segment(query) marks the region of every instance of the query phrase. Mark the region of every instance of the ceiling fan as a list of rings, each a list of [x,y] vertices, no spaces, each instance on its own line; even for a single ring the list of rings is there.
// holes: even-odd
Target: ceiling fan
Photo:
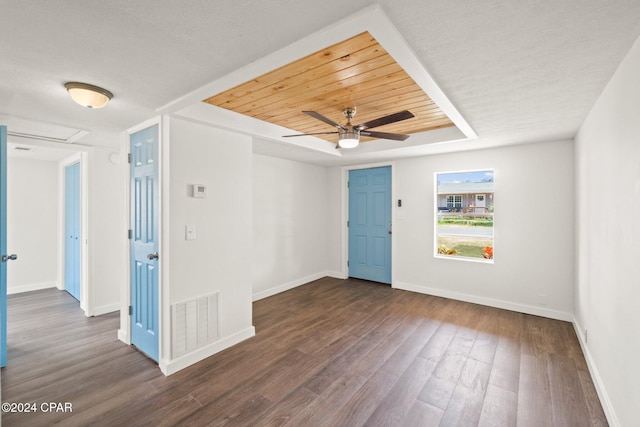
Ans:
[[[359,143],[360,135],[370,137],[384,139],[403,141],[407,139],[410,135],[382,132],[368,130],[370,129],[408,119],[413,118],[413,114],[407,110],[385,116],[363,123],[356,125],[351,125],[351,120],[355,116],[356,108],[345,108],[343,113],[348,122],[343,126],[326,117],[314,111],[302,111],[303,113],[326,123],[336,128],[338,131],[328,132],[320,132],[303,134],[285,135],[282,137],[293,137],[311,135],[321,135],[338,134],[338,142],[335,148],[355,148]]]

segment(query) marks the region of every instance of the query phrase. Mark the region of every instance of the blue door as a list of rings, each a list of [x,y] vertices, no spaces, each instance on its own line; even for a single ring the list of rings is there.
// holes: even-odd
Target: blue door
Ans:
[[[65,290],[78,300],[80,300],[80,270],[81,272],[80,250],[81,243],[80,234],[80,163],[75,163],[65,168],[65,268],[64,272],[65,286]]]
[[[131,343],[154,360],[158,362],[159,350],[159,338],[158,334],[159,314],[158,264],[159,260],[158,249],[159,212],[158,153],[158,125],[130,135],[131,210],[131,245],[130,249],[131,259]]]
[[[7,130],[5,126],[0,126],[0,254],[2,257],[0,264],[0,358],[0,366],[6,366],[7,356],[7,265],[8,258],[6,254],[6,219],[7,207],[6,203],[7,179]]]
[[[349,231],[348,235],[349,243],[348,273],[350,277],[391,284],[391,167],[376,168],[355,170],[349,171]]]

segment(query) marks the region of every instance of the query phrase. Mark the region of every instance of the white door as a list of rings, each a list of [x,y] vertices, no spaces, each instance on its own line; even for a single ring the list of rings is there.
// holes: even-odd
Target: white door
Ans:
[[[484,194],[476,194],[475,197],[475,212],[478,213],[485,213],[486,201],[486,195]]]

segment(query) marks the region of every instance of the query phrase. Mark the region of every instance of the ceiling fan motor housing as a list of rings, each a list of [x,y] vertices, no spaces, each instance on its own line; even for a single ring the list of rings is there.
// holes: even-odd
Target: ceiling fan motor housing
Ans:
[[[348,131],[346,132],[340,132],[339,135],[339,140],[348,139],[358,139],[359,137],[359,132],[357,131]]]

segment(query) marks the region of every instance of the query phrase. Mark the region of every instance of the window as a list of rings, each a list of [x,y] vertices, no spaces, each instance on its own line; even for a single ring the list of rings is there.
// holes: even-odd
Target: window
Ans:
[[[462,206],[462,196],[460,195],[448,195],[447,198],[447,208],[452,209],[457,208],[461,208]]]
[[[476,260],[487,262],[493,262],[493,253],[494,239],[493,235],[494,203],[494,170],[486,170],[436,173],[436,222],[435,227],[436,233],[435,256],[440,257]]]

